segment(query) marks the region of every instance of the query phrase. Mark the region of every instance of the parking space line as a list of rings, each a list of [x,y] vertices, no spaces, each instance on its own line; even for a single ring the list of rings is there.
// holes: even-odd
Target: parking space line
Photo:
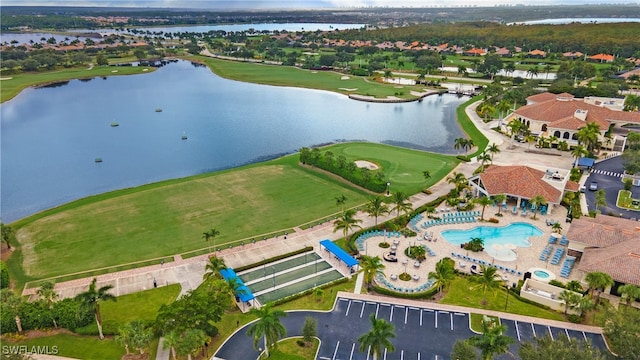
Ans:
[[[450,324],[452,332],[454,330],[453,319],[453,313],[450,313]]]
[[[348,316],[349,310],[350,310],[351,302],[349,302],[346,310],[345,316]]]
[[[518,341],[521,341],[521,338],[518,327],[518,323],[517,320],[514,320],[516,332],[517,334]]]
[[[537,337],[537,336],[534,325],[535,324],[531,323],[530,324],[532,328],[534,337],[538,338]]]
[[[551,330],[550,326],[547,326],[547,327],[549,331],[550,336],[552,340],[555,340],[553,336],[553,334]]]
[[[563,329],[565,330],[565,333],[568,339],[570,340],[572,338],[569,336],[568,329],[567,328]]]
[[[586,333],[583,331],[582,332],[583,336],[585,341],[587,341]]]
[[[423,323],[423,318],[422,313],[423,315],[423,311],[421,308],[420,313],[420,321],[419,323],[421,327]]]
[[[337,359],[336,358],[337,353],[340,343],[340,341],[337,341],[337,342],[334,352],[332,359],[333,360]]]
[[[383,359],[386,360],[387,356],[387,349],[385,346]]]
[[[401,358],[399,359],[404,360],[404,350],[401,350],[401,355],[400,353],[401,357]]]
[[[367,358],[365,359],[369,360],[371,350],[371,346],[369,346],[367,350]]]
[[[363,316],[363,314],[366,304],[364,303],[363,302],[360,314],[360,318],[364,317]]]
[[[438,326],[438,323],[437,318],[438,320],[437,312],[438,311],[436,311],[434,319],[435,319],[435,327],[437,330]]]
[[[418,352],[417,360],[421,360],[421,354],[422,353]]]
[[[405,309],[405,316],[404,323],[407,324],[408,314],[408,310],[410,309],[406,308]]]
[[[460,313],[456,312],[455,315],[458,316],[466,316],[466,314],[464,313]]]
[[[376,307],[375,316],[376,320],[378,317],[379,305],[381,304],[377,304]]]
[[[393,320],[393,312],[394,308],[392,305],[391,308],[389,322],[392,322]]]
[[[355,348],[355,343],[352,343],[352,348],[350,354],[349,360],[352,360],[353,355]]]

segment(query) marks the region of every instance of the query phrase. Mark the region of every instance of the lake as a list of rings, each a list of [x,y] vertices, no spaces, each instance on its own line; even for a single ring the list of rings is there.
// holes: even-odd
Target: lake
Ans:
[[[15,98],[1,105],[1,220],[7,223],[45,209],[93,194],[237,166],[293,152],[302,147],[337,141],[359,140],[396,145],[442,153],[454,153],[454,138],[464,136],[455,119],[455,108],[467,99],[448,94],[429,96],[421,102],[386,104],[360,102],[332,92],[244,83],[220,78],[203,66],[179,60],[148,74],[71,81],[63,85],[27,89]],[[111,127],[111,122],[117,122],[119,127]],[[99,156],[103,163],[93,162]]]

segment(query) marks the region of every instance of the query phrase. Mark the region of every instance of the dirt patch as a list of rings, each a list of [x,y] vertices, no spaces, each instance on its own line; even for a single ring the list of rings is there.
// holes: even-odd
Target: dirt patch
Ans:
[[[148,360],[150,355],[150,354],[147,353],[141,354],[130,353],[132,354],[126,354],[120,359],[123,360]]]
[[[379,168],[379,166],[369,161],[363,160],[356,160],[355,163],[357,167],[362,168],[367,168],[370,170],[378,170]]]
[[[19,335],[15,334],[4,334],[1,339],[13,342],[22,341],[26,339],[30,339],[53,336],[59,334],[63,334],[78,335],[68,330],[61,328],[55,329],[47,329],[41,330],[37,329],[31,330],[26,331]]]

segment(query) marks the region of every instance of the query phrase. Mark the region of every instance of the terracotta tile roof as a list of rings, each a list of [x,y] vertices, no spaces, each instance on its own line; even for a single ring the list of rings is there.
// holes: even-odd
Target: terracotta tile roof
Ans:
[[[560,202],[562,193],[544,180],[545,172],[521,165],[507,166],[490,165],[479,176],[483,186],[489,195],[506,194],[530,199],[538,195],[542,195],[547,202],[556,204]]]
[[[595,218],[587,217],[582,217],[573,220],[567,232],[566,236],[570,241],[574,241],[592,247],[603,248],[624,242],[631,239],[640,239],[640,222],[604,215],[599,215]]]
[[[598,54],[588,57],[588,59],[604,62],[613,62],[615,57],[613,55],[605,54],[599,53],[601,54]]]
[[[487,53],[486,52],[484,49],[472,48],[472,49],[464,51],[464,54],[474,56],[481,56]]]
[[[640,236],[605,248],[586,248],[577,269],[586,273],[598,271],[608,273],[615,281],[627,284],[632,284],[640,286]]]
[[[538,103],[554,100],[558,99],[559,98],[573,98],[574,96],[570,94],[566,93],[554,94],[555,93],[543,92],[533,95],[529,96],[527,99],[529,102]]]
[[[565,52],[564,54],[563,52],[563,57],[570,57],[575,58],[582,57],[584,54],[580,52]]]
[[[628,71],[621,75],[619,76],[625,79],[627,79],[631,76],[635,74],[636,75],[640,75],[640,68],[638,68]]]
[[[565,186],[565,190],[569,191],[576,192],[578,191],[580,186],[577,182],[569,180],[566,184]]]
[[[612,110],[607,108],[587,103],[581,100],[564,97],[563,94],[558,94],[542,95],[545,93],[532,96],[526,99],[534,103],[521,107],[515,111],[516,115],[539,121],[545,122],[557,128],[561,128],[559,125],[566,121],[566,129],[576,129],[585,125],[583,123],[594,122],[599,125],[601,130],[607,129],[612,121],[635,123],[640,123],[640,112],[628,112]],[[573,117],[577,110],[588,111],[584,122],[577,117],[574,122],[565,119]],[[576,121],[580,121],[584,125],[576,127]]]
[[[534,56],[540,56],[545,57],[547,53],[541,50],[536,49],[531,51],[527,54]]]

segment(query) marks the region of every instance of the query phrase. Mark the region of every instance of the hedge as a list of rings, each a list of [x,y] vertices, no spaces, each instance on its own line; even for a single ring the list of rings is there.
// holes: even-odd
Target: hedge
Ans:
[[[402,298],[411,299],[429,299],[433,297],[438,291],[438,287],[433,287],[427,290],[422,292],[418,292],[408,293],[395,291],[393,290],[376,285],[374,285],[373,288],[374,291],[380,294]]]

